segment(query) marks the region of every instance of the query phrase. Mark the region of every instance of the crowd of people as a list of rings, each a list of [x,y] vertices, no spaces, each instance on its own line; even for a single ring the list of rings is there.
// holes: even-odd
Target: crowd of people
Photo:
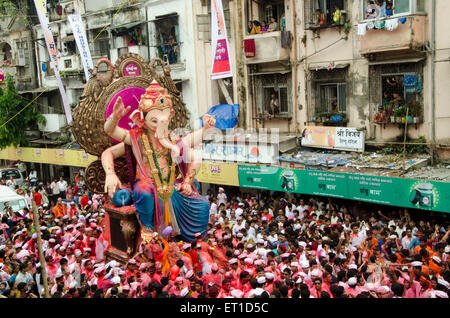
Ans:
[[[79,179],[72,185],[80,188],[77,202],[70,201],[68,208],[62,199],[69,194],[60,188],[55,201],[49,199],[43,184],[38,182],[36,186],[25,185],[24,192],[31,192],[38,208],[43,249],[50,297],[55,298],[449,298],[450,227],[445,215],[432,217],[428,214],[391,208],[383,212],[374,205],[364,205],[360,202],[340,201],[318,197],[301,197],[286,193],[259,192],[255,195],[239,193],[227,195],[224,189],[208,190],[207,197],[210,203],[210,220],[206,233],[197,233],[194,242],[183,242],[179,237],[155,235],[147,242],[141,244],[133,257],[124,265],[107,258],[107,250],[111,247],[104,236],[105,198],[88,193]],[[5,207],[0,226],[0,298],[45,298],[42,272],[37,243],[37,233],[29,209],[25,208],[22,213]]]

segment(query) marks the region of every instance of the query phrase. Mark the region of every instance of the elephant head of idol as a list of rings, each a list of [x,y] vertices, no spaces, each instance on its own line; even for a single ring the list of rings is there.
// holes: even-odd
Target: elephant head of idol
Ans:
[[[141,128],[147,129],[149,133],[154,135],[159,141],[163,147],[170,149],[175,157],[179,156],[180,149],[169,140],[169,133],[170,135],[169,125],[175,114],[170,94],[154,80],[147,89],[145,94],[141,98],[138,109],[131,114],[131,118],[136,125]]]

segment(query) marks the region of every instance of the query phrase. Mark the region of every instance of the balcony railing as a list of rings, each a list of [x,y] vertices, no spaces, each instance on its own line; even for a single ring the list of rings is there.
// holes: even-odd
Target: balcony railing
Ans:
[[[274,62],[281,61],[289,60],[290,54],[290,47],[288,46],[284,48],[282,46],[282,31],[276,31],[274,32],[268,32],[266,33],[249,35],[245,36],[245,40],[254,39],[255,43],[255,56],[253,57],[246,58],[246,64],[253,64]]]
[[[412,15],[407,17],[398,19],[396,18],[377,20],[369,20],[364,23],[368,23],[368,28],[365,34],[360,36],[360,52],[363,56],[365,54],[403,50],[408,50],[422,47],[428,40],[427,33],[427,26],[428,20],[426,15]],[[396,26],[396,22],[398,22],[398,26],[391,31],[392,21],[394,21],[394,27]]]

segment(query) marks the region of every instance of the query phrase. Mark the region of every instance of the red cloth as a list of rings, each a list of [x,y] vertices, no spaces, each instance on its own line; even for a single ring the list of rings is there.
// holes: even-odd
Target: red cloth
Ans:
[[[83,209],[88,205],[89,197],[85,196],[84,196],[80,199],[80,203]]]
[[[34,201],[35,199],[36,205],[38,208],[41,204],[42,199],[42,195],[38,192],[36,192],[33,196]]]
[[[256,50],[255,49],[255,40],[253,39],[247,39],[245,40],[244,41],[244,50],[246,58],[255,57]]]

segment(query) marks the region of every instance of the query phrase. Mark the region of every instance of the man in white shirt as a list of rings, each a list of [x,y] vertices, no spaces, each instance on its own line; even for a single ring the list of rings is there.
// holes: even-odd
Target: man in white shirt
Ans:
[[[245,206],[244,203],[242,203],[242,202],[238,204],[238,208],[235,211],[237,217],[242,215],[243,213],[243,207]]]
[[[32,209],[32,194],[30,190],[27,190],[27,192],[24,197],[25,197],[25,200],[27,204],[28,209]]]
[[[217,203],[219,207],[221,203],[222,203],[226,205],[227,199],[227,195],[225,193],[223,188],[221,187],[219,187],[219,192],[217,196],[218,201]]]
[[[352,231],[350,234],[351,245],[354,247],[362,247],[361,243],[365,241],[366,237],[366,232],[365,228],[360,230],[356,224],[353,224],[352,227]]]
[[[218,206],[217,205],[214,201],[214,199],[212,197],[209,199],[210,203],[210,215],[215,214],[213,215],[217,214],[218,210]]]
[[[235,235],[237,235],[241,229],[245,228],[245,222],[243,225],[242,219],[243,218],[239,216],[239,217],[235,218],[237,219],[237,223],[233,226],[232,233]]]
[[[308,207],[305,204],[303,199],[301,199],[300,202],[299,206],[297,206],[297,210],[299,211],[299,218],[302,219],[304,218],[304,211],[307,210]]]
[[[37,185],[37,171],[33,168],[32,168],[29,174],[30,186],[32,186],[32,187]]]
[[[63,178],[61,175],[59,182],[58,180],[58,185],[60,193],[60,197],[64,199],[66,198],[66,192],[68,184],[67,183]]]
[[[12,175],[9,180],[6,181],[6,186],[8,186],[11,190],[15,190],[16,184],[17,184],[14,178],[13,177]]]
[[[59,197],[60,193],[59,187],[57,182],[56,179],[54,179],[51,184],[50,187],[52,191],[51,199],[52,203],[52,204],[56,204],[57,198]]]
[[[407,228],[406,230],[406,234],[401,240],[401,244],[403,249],[408,249],[409,246],[412,240],[412,232],[411,228]]]

